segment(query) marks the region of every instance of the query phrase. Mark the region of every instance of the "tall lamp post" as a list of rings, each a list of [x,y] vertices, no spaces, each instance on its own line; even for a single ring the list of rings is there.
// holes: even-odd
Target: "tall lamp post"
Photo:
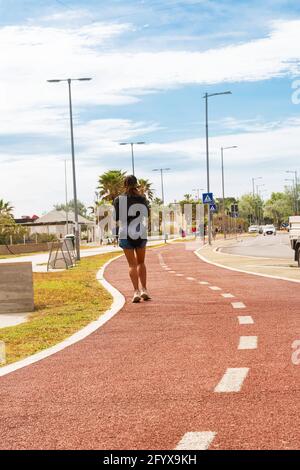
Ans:
[[[253,198],[255,204],[255,182],[257,180],[259,180],[263,178],[261,177],[253,177],[252,180],[252,186]],[[256,204],[255,207],[254,221],[257,216],[256,213]]]
[[[233,149],[239,148],[236,146],[230,146],[228,147],[221,147],[221,158],[222,178],[222,203],[223,201],[222,208],[222,221],[224,237],[226,240],[226,235],[225,216],[225,191],[224,164],[224,150]]]
[[[284,180],[287,181],[292,182],[292,188],[294,195],[294,209],[296,214],[297,210],[296,197],[295,180],[291,178],[288,178]]]
[[[56,79],[46,80],[50,83],[68,82],[69,102],[70,125],[71,145],[72,162],[73,178],[73,182],[74,204],[75,230],[76,257],[80,261],[80,239],[78,217],[78,207],[77,196],[76,177],[75,154],[74,140],[73,121],[72,101],[71,84],[74,81],[89,81],[93,78],[89,78],[83,77],[85,78],[70,79],[72,78],[64,79]]]
[[[197,200],[199,203],[200,199],[200,192],[203,192],[204,190],[204,188],[195,188],[197,189],[192,189],[192,191],[194,191],[197,195]]]
[[[287,170],[286,173],[291,173],[295,175],[294,187],[295,195],[295,207],[296,215],[298,214],[299,210],[298,193],[298,175],[297,171]]]
[[[67,170],[67,161],[65,158],[64,162],[65,176],[65,195],[66,213],[66,232],[68,235],[69,231],[69,215],[68,196],[68,189]]]
[[[209,142],[208,121],[208,98],[216,96],[233,94],[230,90],[225,92],[213,93],[210,94],[206,92],[203,97],[205,100],[205,111],[206,133],[206,159],[207,181],[207,191],[209,194],[210,190],[210,177],[209,150]],[[208,209],[208,241],[210,246],[212,242],[211,223],[211,213],[209,207]]]
[[[130,145],[131,147],[132,166],[132,174],[135,175],[135,170],[134,153],[134,145],[145,145],[145,142],[122,142],[118,145],[127,146],[125,145]]]
[[[265,186],[265,184],[258,184],[260,185],[256,185],[256,193],[259,198],[261,196],[259,188]],[[259,200],[258,203],[257,209],[258,221],[259,226],[260,224],[260,215],[261,209],[260,211]]]
[[[165,171],[169,171],[172,169],[168,168],[156,168],[151,171],[160,172],[161,182],[161,191],[163,207],[163,214],[162,212],[163,220],[163,226],[164,240],[166,244],[166,239],[165,220],[165,215],[164,206],[165,202],[164,193],[164,182],[163,175]]]

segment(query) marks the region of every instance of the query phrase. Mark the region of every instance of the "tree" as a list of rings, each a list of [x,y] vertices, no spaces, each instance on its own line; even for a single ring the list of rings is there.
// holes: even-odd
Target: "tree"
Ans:
[[[253,222],[256,220],[258,220],[263,208],[263,201],[260,196],[256,195],[254,197],[252,193],[248,193],[241,196],[238,202],[239,208],[239,212],[240,216],[246,220]]]
[[[4,199],[0,199],[0,215],[8,215],[12,216],[13,208],[10,204],[9,202],[5,202]]]
[[[23,236],[28,233],[25,227],[16,224],[12,216],[8,214],[0,214],[0,244],[10,244],[10,238],[13,237],[15,243],[16,242],[22,241]]]
[[[153,190],[152,189],[152,183],[150,183],[148,179],[144,179],[140,178],[142,179],[138,179],[138,182],[139,190],[143,196],[144,195],[148,200],[153,200],[154,194]]]
[[[55,204],[54,207],[56,210],[65,212],[70,211],[74,212],[75,208],[74,200],[70,200],[68,203],[68,205],[64,204]],[[87,210],[88,210],[84,203],[79,200],[77,200],[78,211],[81,216],[86,217],[87,217]]]
[[[293,198],[291,198],[287,190],[285,193],[280,192],[276,192],[272,193],[271,197],[264,205],[264,216],[272,221],[275,225],[280,226],[282,222],[286,221],[289,216],[293,214]]]
[[[99,195],[102,199],[106,201],[111,202],[124,191],[124,181],[126,172],[119,170],[110,170],[99,176],[98,185]]]
[[[152,201],[152,205],[161,206],[163,203],[162,199],[158,198],[160,197],[155,197]]]

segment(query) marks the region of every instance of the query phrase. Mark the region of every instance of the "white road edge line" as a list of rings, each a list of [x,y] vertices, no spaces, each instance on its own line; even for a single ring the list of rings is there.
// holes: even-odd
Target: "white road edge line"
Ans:
[[[97,273],[96,278],[101,285],[113,296],[113,302],[111,308],[104,313],[96,320],[92,322],[68,338],[56,345],[7,366],[0,367],[0,377],[4,376],[20,369],[28,366],[59,352],[72,345],[82,340],[100,328],[121,310],[125,303],[125,299],[123,295],[104,278],[104,271],[111,263],[123,255],[113,258],[103,265],[101,269]]]
[[[240,325],[245,325],[254,324],[254,321],[252,317],[250,316],[238,316],[238,320]]]
[[[232,302],[231,304],[234,309],[242,309],[246,308],[245,304],[241,302]]]
[[[203,261],[211,265],[232,271],[246,274],[251,275],[268,278],[274,279],[291,282],[296,283],[300,283],[300,280],[287,278],[285,277],[271,275],[259,273],[251,271],[248,271],[241,269],[229,267],[209,260],[204,256],[197,252],[204,248],[205,244],[204,246],[200,248],[196,251],[194,251],[194,254]]]
[[[216,432],[206,431],[208,432],[190,432],[186,433],[178,444],[175,450],[207,450],[212,442],[216,435]]]
[[[241,336],[239,340],[238,350],[248,350],[257,349],[257,346],[258,340],[257,336]]]
[[[228,368],[223,376],[221,380],[215,388],[214,391],[218,393],[240,392],[240,391],[244,381],[248,374],[249,368],[244,367],[242,368]]]

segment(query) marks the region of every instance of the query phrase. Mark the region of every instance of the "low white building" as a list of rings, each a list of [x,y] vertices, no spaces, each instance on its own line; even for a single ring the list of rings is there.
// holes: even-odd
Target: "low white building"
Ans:
[[[75,230],[75,213],[69,210],[68,214],[64,211],[52,210],[51,212],[37,219],[33,222],[24,224],[24,226],[29,227],[30,235],[39,234],[54,234],[58,239],[63,238],[67,234],[73,234]],[[81,237],[86,237],[88,242],[95,241],[95,223],[92,221],[80,215],[79,214],[78,219]]]

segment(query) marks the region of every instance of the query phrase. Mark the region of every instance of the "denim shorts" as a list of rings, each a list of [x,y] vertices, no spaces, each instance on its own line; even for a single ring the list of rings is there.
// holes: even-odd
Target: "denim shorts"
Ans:
[[[120,248],[125,249],[134,249],[143,248],[146,246],[147,242],[147,240],[145,239],[140,239],[138,244],[135,242],[134,244],[131,240],[125,239],[121,239],[120,238],[119,243]]]

